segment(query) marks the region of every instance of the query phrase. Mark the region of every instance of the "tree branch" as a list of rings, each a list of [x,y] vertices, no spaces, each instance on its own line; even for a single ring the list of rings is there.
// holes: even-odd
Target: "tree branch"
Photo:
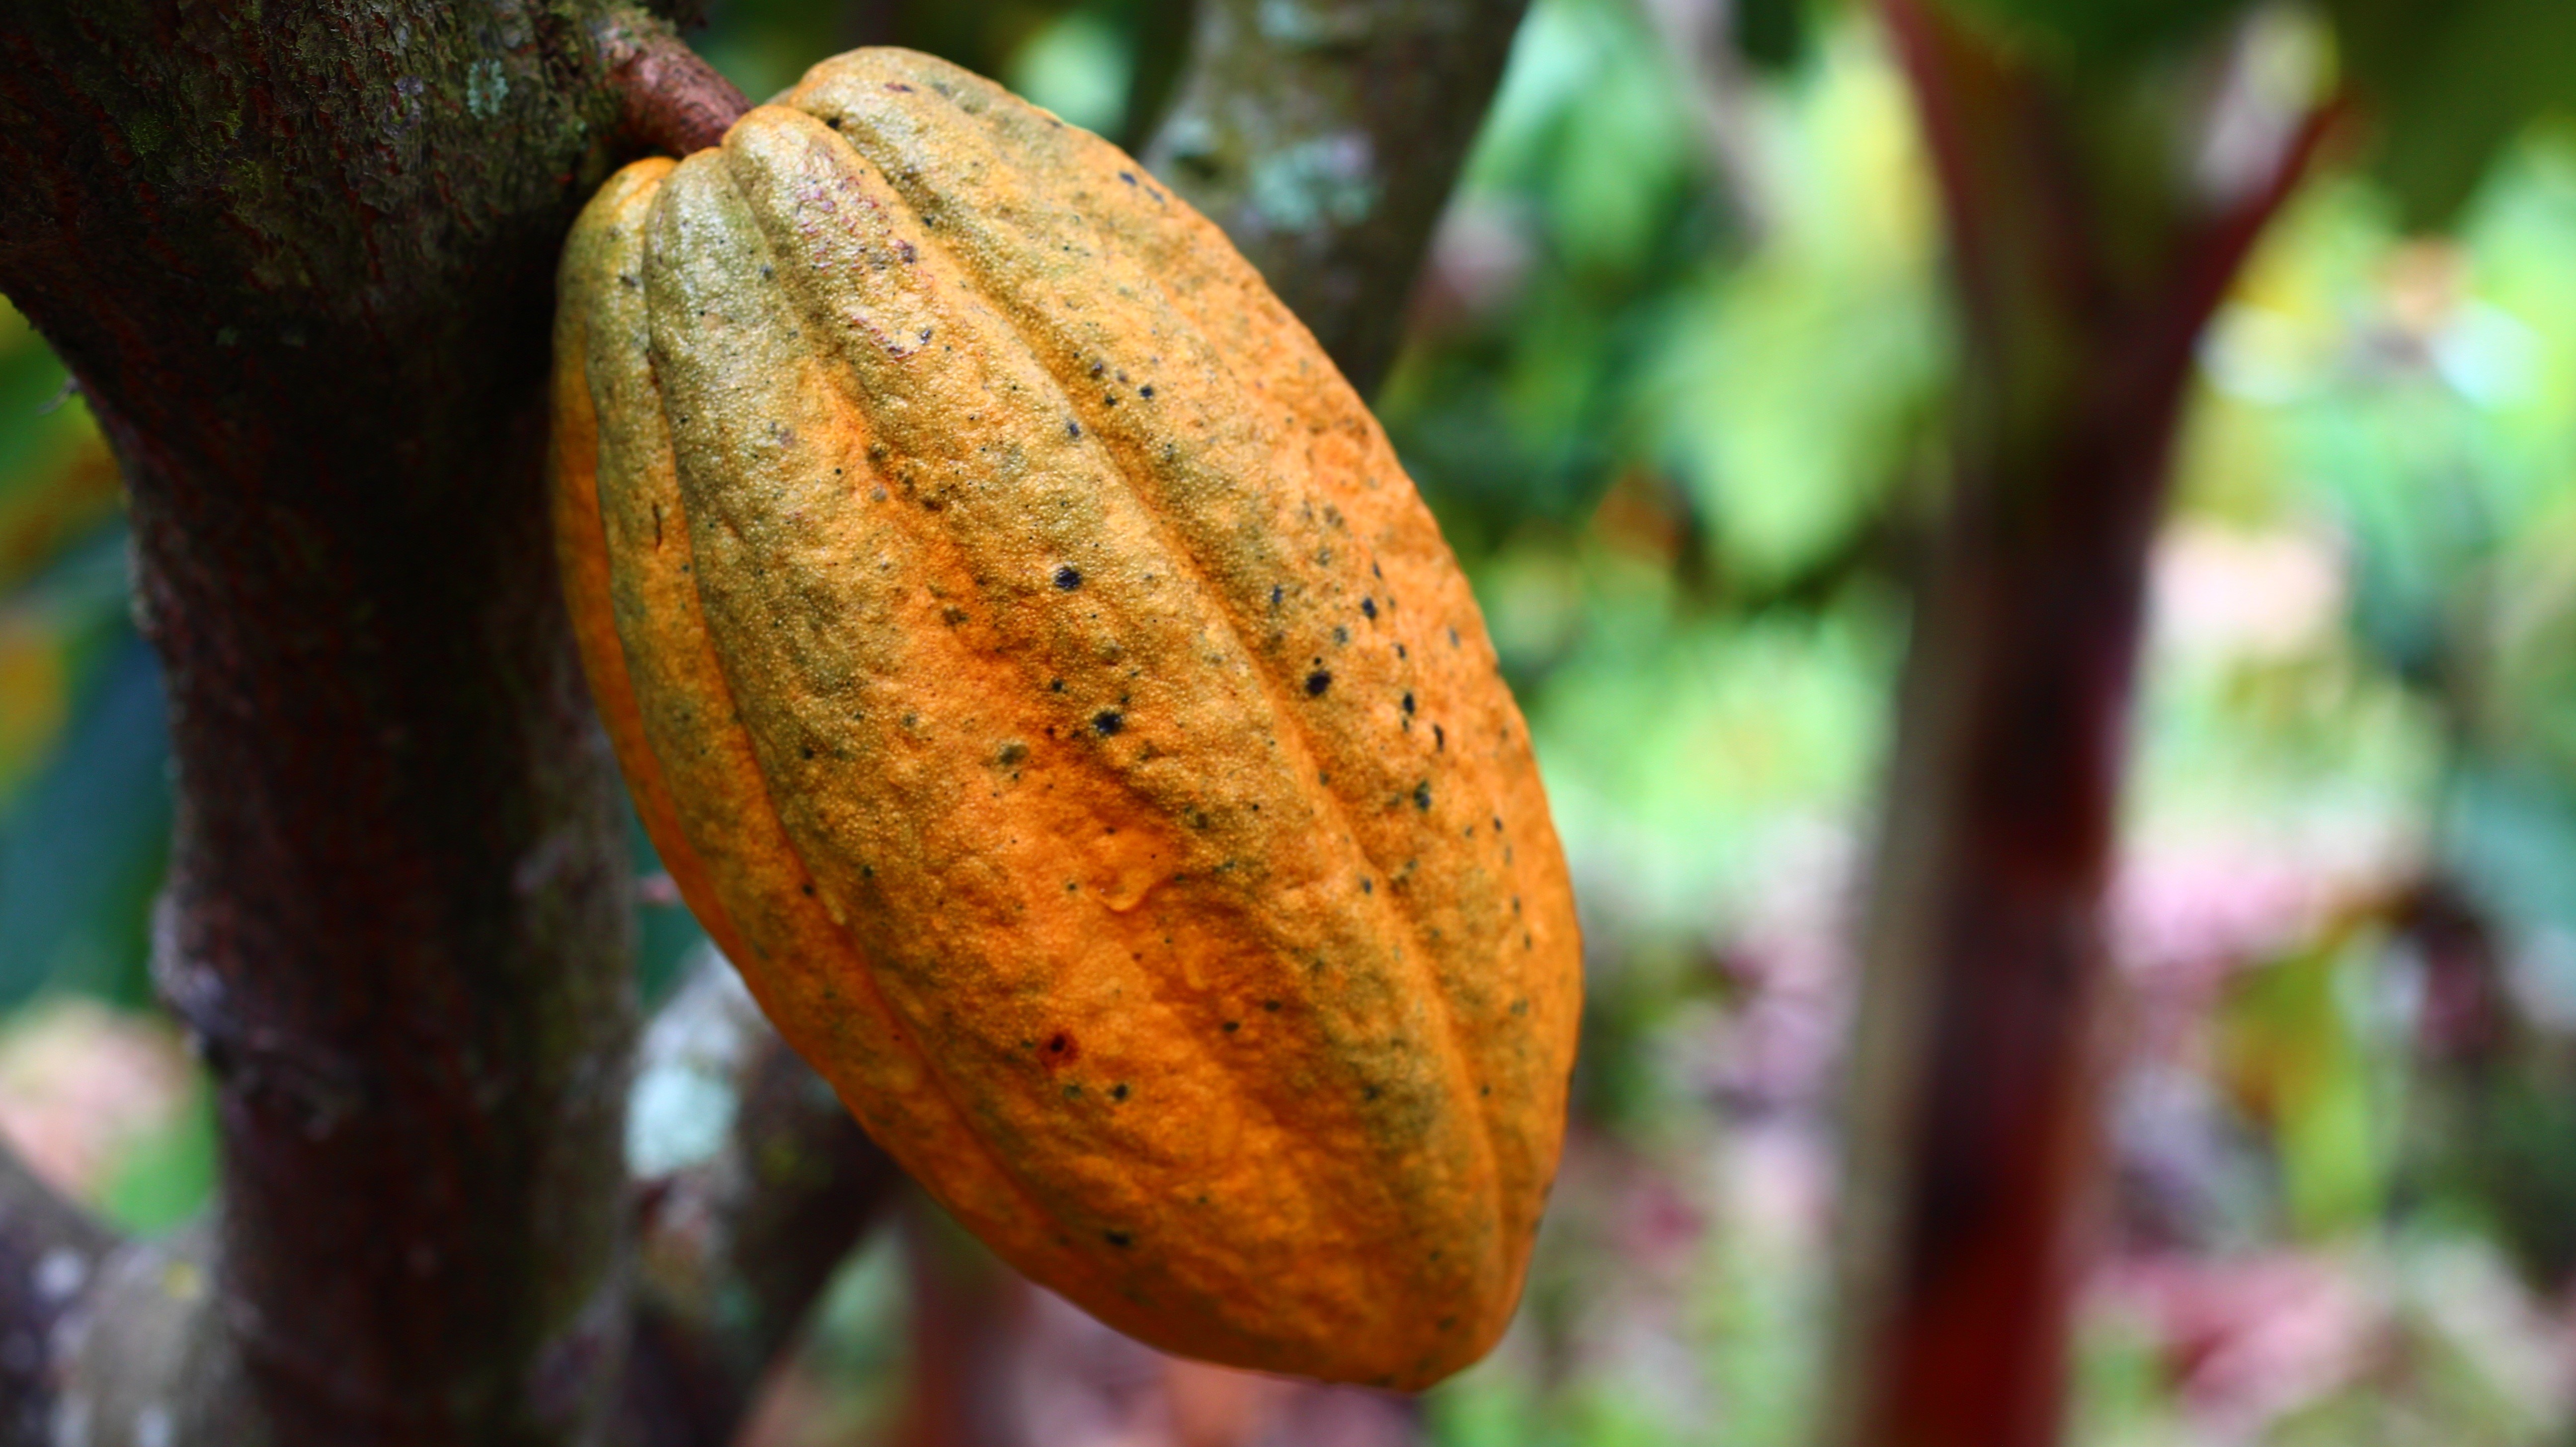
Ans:
[[[1842,1302],[1830,1442],[1887,1447],[2040,1447],[2058,1436],[2066,1319],[2098,1143],[2099,1011],[2109,966],[2100,907],[2109,876],[2147,567],[2196,339],[2253,241],[2302,175],[2323,123],[2295,129],[2270,182],[2216,215],[2164,168],[2122,169],[2120,157],[2178,153],[2191,114],[2166,115],[2159,148],[2121,132],[2160,99],[2095,76],[2076,83],[1993,47],[1920,0],[1884,0],[1940,175],[1967,351],[1960,374],[1953,496],[1919,587],[1867,927],[1840,1249]]]
[[[721,1447],[731,1440],[762,1376],[804,1319],[835,1267],[882,1212],[903,1178],[821,1080],[791,1052],[763,1017],[729,964],[710,949],[648,1031],[641,1051],[630,1140],[640,1180],[636,1200],[640,1247],[635,1329],[616,1438],[621,1447]]]
[[[4,1144],[0,1144],[0,1443],[10,1447],[45,1447],[53,1441],[52,1422],[58,1376],[57,1329],[82,1307],[116,1241],[113,1233],[52,1191]]]
[[[602,26],[602,52],[620,103],[620,135],[634,151],[682,156],[719,144],[725,131],[752,105],[742,92],[687,46],[667,24],[619,11]]]
[[[1188,66],[1175,107],[1144,155],[1147,165],[1226,231],[1364,396],[1374,390],[1394,358],[1410,293],[1433,232],[1499,79],[1527,0],[1201,0]]]

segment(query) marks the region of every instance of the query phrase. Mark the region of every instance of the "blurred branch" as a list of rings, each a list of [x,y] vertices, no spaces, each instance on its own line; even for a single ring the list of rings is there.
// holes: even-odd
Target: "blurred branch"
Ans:
[[[0,1143],[0,1447],[50,1447],[57,1377],[57,1332],[64,1319],[82,1308],[115,1241],[114,1234],[41,1182],[5,1143]]]
[[[802,1322],[835,1268],[882,1213],[903,1177],[866,1136],[823,1081],[785,1046],[723,959],[709,950],[649,1028],[640,1053],[632,1132],[637,1169],[638,1277],[634,1334],[620,1407],[618,1447],[721,1447],[732,1439],[758,1383]],[[727,1123],[720,1137],[707,1130],[711,1120]]]
[[[2330,117],[2293,118],[2268,174],[2238,195],[2213,198],[2170,165],[2135,165],[2135,157],[2185,155],[2202,116],[2136,75],[2061,75],[1987,43],[1924,0],[1884,0],[1939,173],[1967,346],[1958,385],[1953,491],[1919,586],[1867,931],[1842,1235],[1842,1307],[1830,1441],[1885,1447],[2036,1447],[2057,1439],[2067,1305],[2097,1148],[2101,994],[2108,974],[2100,908],[2109,874],[2147,564],[2196,340],[2252,244],[2303,174]],[[2157,116],[2153,146],[2126,128]]]
[[[1502,72],[1526,0],[1200,0],[1190,56],[1173,111],[1145,152],[1146,163],[1227,232],[1365,397],[1394,359],[1412,286],[1435,227]]]

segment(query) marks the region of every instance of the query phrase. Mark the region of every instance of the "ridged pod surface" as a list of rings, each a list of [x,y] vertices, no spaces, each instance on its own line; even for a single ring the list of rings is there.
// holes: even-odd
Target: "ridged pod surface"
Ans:
[[[557,339],[557,508],[568,588],[595,690],[642,814],[681,891],[782,1031],[900,1163],[1003,1257],[1123,1331],[1174,1352],[1252,1368],[1413,1389],[1481,1356],[1508,1322],[1558,1155],[1581,989],[1575,907],[1526,736],[1467,586],[1374,419],[1224,237],[1111,146],[942,61],[893,49],[831,59],[703,153],[627,167],[588,206],[565,255]]]

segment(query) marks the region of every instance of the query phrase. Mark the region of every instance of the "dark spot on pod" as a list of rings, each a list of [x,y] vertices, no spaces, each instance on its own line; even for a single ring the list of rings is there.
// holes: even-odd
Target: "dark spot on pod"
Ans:
[[[1103,1232],[1103,1239],[1109,1244],[1115,1247],[1126,1248],[1132,1245],[1132,1236],[1129,1232],[1111,1230]]]
[[[1503,829],[1503,822],[1498,816],[1494,816],[1491,821],[1494,832],[1499,835]]]
[[[1480,1086],[1479,1097],[1490,1097],[1491,1093],[1491,1089],[1490,1085]]]
[[[1078,421],[1069,418],[1066,422],[1066,429],[1068,437],[1077,439],[1082,435]]]
[[[1094,378],[1102,377],[1106,370],[1106,366],[1104,362],[1095,361],[1090,367],[1088,375]]]
[[[1053,575],[1054,586],[1060,590],[1071,591],[1079,588],[1082,582],[1082,576],[1078,569],[1069,564],[1058,566]]]
[[[809,882],[800,885],[800,890],[803,895],[810,897],[815,894],[815,886]]]
[[[1055,693],[1063,693],[1065,686],[1063,681],[1059,678],[1050,681],[1049,690]]]
[[[1452,627],[1447,630],[1449,640],[1454,649],[1461,646],[1461,640],[1456,629]]]
[[[1445,750],[1445,730],[1436,722],[1433,726],[1435,738],[1435,750]]]
[[[1274,584],[1270,592],[1270,606],[1277,607],[1281,605],[1284,597],[1284,589],[1282,585]]]
[[[1130,171],[1122,171],[1118,173],[1120,179],[1131,186],[1135,186],[1139,184],[1136,176]]]
[[[836,131],[840,130],[844,123],[844,118],[836,115],[827,120],[827,127]]]
[[[1282,1002],[1276,999],[1267,999],[1262,1002],[1262,1007],[1266,1012],[1277,1013],[1282,1007]]]
[[[1458,1319],[1456,1315],[1452,1314],[1441,1317],[1437,1324],[1438,1329],[1444,1331],[1454,1329]]]
[[[1346,645],[1349,640],[1348,630],[1344,627],[1337,625],[1333,630],[1333,640],[1338,645]]]
[[[1418,810],[1427,811],[1431,804],[1431,791],[1427,780],[1417,784],[1411,796]]]
[[[1026,744],[1016,739],[1003,744],[996,756],[998,763],[1005,767],[1015,766],[1027,758],[1029,750]]]
[[[1240,1030],[1241,1021],[1228,1020],[1223,1022],[1221,1028],[1226,1033],[1234,1033]]]
[[[1413,693],[1407,692],[1402,697],[1400,706],[1403,712],[1409,716],[1414,714],[1416,710],[1416,703]]]
[[[1366,617],[1372,620],[1376,619],[1378,615],[1378,608],[1373,598],[1364,597],[1360,606],[1361,610]]]
[[[1066,1099],[1079,1099],[1082,1093],[1082,1087],[1078,1084],[1070,1084],[1064,1087],[1063,1094]]]
[[[1514,1001],[1510,1007],[1510,1013],[1515,1016],[1526,1016],[1529,1010],[1529,1002],[1525,997]]]
[[[1511,898],[1511,907],[1514,914],[1521,914],[1522,906],[1521,899],[1517,896]]]
[[[1148,399],[1155,397],[1155,389],[1150,383],[1139,387],[1139,396]]]
[[[889,92],[910,93],[914,90],[910,85],[899,82],[889,82],[884,86]]]
[[[816,757],[816,750],[810,746],[800,746],[800,754],[803,759],[810,760]]]
[[[1304,686],[1308,697],[1319,697],[1327,691],[1332,681],[1332,676],[1329,671],[1319,669],[1309,673],[1305,680]]]
[[[1380,1096],[1381,1092],[1379,1086],[1369,1085],[1363,1088],[1363,1101],[1376,1101]]]
[[[1122,1101],[1129,1097],[1130,1087],[1127,1083],[1121,1082],[1114,1085],[1109,1092],[1112,1099],[1116,1101]]]
[[[1096,714],[1092,721],[1095,732],[1104,737],[1116,735],[1124,728],[1124,716],[1116,709],[1105,709]]]
[[[1061,1065],[1078,1058],[1080,1052],[1078,1045],[1068,1032],[1058,1031],[1048,1038],[1043,1048],[1043,1055],[1049,1065]]]
[[[1361,887],[1364,894],[1373,894],[1373,880],[1364,876],[1361,881]]]

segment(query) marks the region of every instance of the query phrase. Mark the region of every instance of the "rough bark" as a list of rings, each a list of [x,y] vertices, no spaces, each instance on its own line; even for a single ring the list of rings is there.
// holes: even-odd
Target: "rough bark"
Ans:
[[[2098,1141],[2099,1010],[2108,972],[2100,904],[2108,882],[2149,545],[2159,513],[2195,341],[2254,240],[2303,170],[2323,114],[2292,130],[2269,173],[2235,195],[2207,196],[2167,164],[2189,132],[2143,148],[2129,127],[2152,107],[2097,76],[2082,85],[1991,48],[1917,0],[1886,0],[1941,182],[1964,330],[1952,496],[1919,585],[1869,918],[1842,1245],[1842,1323],[1826,1441],[1886,1447],[2035,1447],[2056,1440],[2062,1396],[2065,1318]]]
[[[1414,278],[1503,69],[1526,0],[1200,0],[1187,69],[1174,107],[1142,159],[1228,233],[1364,396],[1371,394],[1394,359]]]
[[[557,1443],[593,1437],[620,1349],[623,1265],[621,1123],[631,1026],[628,884],[608,762],[592,724],[556,591],[539,480],[552,268],[564,226],[602,169],[616,110],[587,13],[572,6],[284,5],[239,9],[130,0],[95,6],[17,6],[0,20],[0,285],[78,375],[120,458],[130,495],[140,618],[168,677],[180,820],[159,932],[159,981],[200,1042],[217,1082],[224,1204],[206,1293],[278,1443]],[[192,1402],[168,1401],[179,1441],[214,1440]],[[64,1410],[104,1412],[76,1374]]]

